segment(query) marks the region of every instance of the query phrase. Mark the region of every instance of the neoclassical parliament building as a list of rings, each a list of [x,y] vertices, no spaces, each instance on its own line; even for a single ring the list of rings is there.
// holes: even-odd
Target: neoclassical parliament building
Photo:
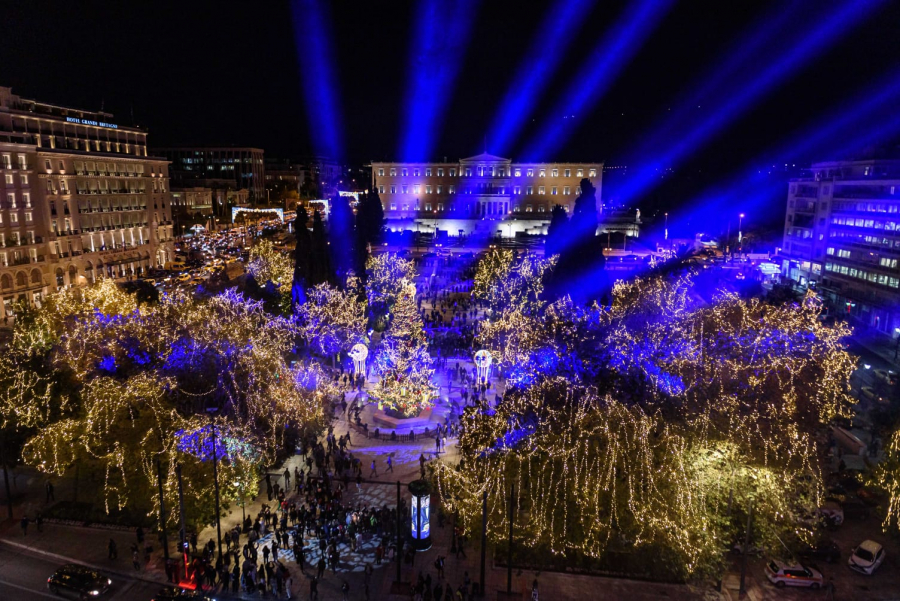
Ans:
[[[372,185],[378,191],[384,207],[388,230],[416,230],[453,236],[478,234],[513,238],[517,233],[545,235],[553,206],[560,205],[571,213],[582,179],[588,178],[596,189],[597,212],[601,214],[602,163],[514,163],[509,159],[484,153],[455,162],[415,163],[372,162]]]

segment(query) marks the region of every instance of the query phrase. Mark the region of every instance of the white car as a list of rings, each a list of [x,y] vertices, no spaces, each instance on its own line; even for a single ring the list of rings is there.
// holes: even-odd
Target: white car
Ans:
[[[782,588],[786,586],[805,587],[813,589],[817,589],[821,587],[824,581],[822,573],[815,569],[801,564],[789,565],[777,560],[773,560],[768,563],[765,568],[766,577],[777,587]]]
[[[883,562],[886,554],[881,544],[871,540],[866,540],[854,549],[849,557],[848,564],[851,569],[866,575],[871,575]]]

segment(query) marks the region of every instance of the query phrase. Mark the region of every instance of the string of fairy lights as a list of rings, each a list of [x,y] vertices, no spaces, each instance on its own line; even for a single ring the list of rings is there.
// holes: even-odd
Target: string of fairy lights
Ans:
[[[654,277],[615,284],[610,307],[576,307],[566,297],[542,308],[531,299],[502,303],[479,330],[479,339],[507,369],[510,391],[493,411],[470,410],[462,420],[459,465],[442,462],[434,470],[441,500],[460,515],[464,528],[480,530],[482,493],[488,493],[488,535],[500,541],[507,535],[507,495],[515,483],[516,535],[524,545],[559,555],[575,551],[596,558],[611,550],[652,545],[670,554],[684,577],[708,575],[720,570],[723,549],[732,544],[752,498],[759,542],[781,548],[777,541],[809,541],[813,534],[810,519],[823,496],[816,429],[850,412],[849,377],[855,364],[840,341],[849,333],[845,326],[826,326],[819,321],[820,306],[811,295],[798,305],[773,306],[724,293],[708,305],[693,293],[691,278]],[[475,291],[493,306],[502,295],[497,289],[534,290],[538,285],[491,286],[492,278],[540,277],[540,270],[517,271],[516,259],[489,256],[479,267]]]

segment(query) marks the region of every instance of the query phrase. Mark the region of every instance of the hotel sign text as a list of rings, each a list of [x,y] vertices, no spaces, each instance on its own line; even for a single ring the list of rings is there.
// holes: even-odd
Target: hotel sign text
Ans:
[[[116,124],[112,124],[99,121],[70,117],[66,117],[66,121],[72,123],[102,127],[107,128],[117,129],[118,126]]]

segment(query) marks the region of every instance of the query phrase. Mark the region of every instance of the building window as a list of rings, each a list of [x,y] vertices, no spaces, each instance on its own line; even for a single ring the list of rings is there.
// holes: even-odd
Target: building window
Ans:
[[[545,206],[542,204],[541,203],[538,207],[538,212],[542,212],[541,213],[545,212]]]
[[[413,174],[415,177],[419,177],[420,175],[420,171],[417,167],[415,170],[414,168]]]
[[[534,191],[534,190],[533,186],[527,186],[526,191],[527,195],[533,195]]]
[[[11,185],[14,183],[13,180],[13,175],[9,173],[8,173],[6,174],[5,175],[5,182],[7,185]]]
[[[432,169],[430,168],[426,168],[425,170],[425,174],[427,177],[431,177],[432,175]]]
[[[430,211],[432,210],[432,206],[431,203],[426,203],[425,205],[425,209],[426,211]]]
[[[437,211],[442,211],[444,210],[444,206],[443,203],[438,203],[437,206]]]
[[[395,194],[397,189],[395,185],[392,185],[390,188],[391,194]]]
[[[514,176],[517,177],[521,177],[521,169],[517,168],[514,171]]]
[[[425,193],[430,195],[431,193],[432,195],[432,186],[430,185],[426,185],[425,188]]]
[[[32,220],[32,212],[28,211],[26,211],[25,214],[25,221],[30,223]]]
[[[10,216],[10,222],[13,223],[17,223],[18,221],[18,217],[17,213],[11,213]]]
[[[390,208],[393,211],[397,210],[397,206],[396,203],[391,203]]]
[[[408,194],[408,185],[404,184],[403,186],[402,184],[402,191],[404,194]]]
[[[52,171],[52,167],[51,160],[47,159],[45,161],[45,168],[48,173]],[[20,156],[20,161],[24,158]]]
[[[551,188],[551,195],[557,195],[558,193],[558,188],[554,186],[554,187]]]
[[[539,172],[539,177],[544,178],[546,174],[546,170],[545,169],[541,169]]]
[[[514,186],[513,191],[514,195],[518,195],[521,194],[521,187],[519,186]]]
[[[455,186],[451,185],[449,186],[448,187],[448,193],[452,195],[455,194]]]
[[[22,174],[20,175],[21,183],[24,187],[25,186],[29,185],[29,178],[28,174]]]
[[[553,169],[551,173],[552,173],[552,177],[558,177],[559,173],[558,169]]]
[[[533,205],[531,204],[527,204],[526,207],[526,213],[530,213],[533,212]]]
[[[597,175],[597,170],[595,169],[590,169],[589,172],[589,177],[591,178],[595,178]]]
[[[391,168],[390,170],[390,174],[391,176],[395,176],[397,175],[397,171],[396,168]]]
[[[449,174],[451,177],[455,177],[456,175],[456,168],[450,168],[449,170]]]
[[[444,173],[444,169],[442,168],[438,168],[437,171],[437,176],[442,177],[443,177]]]
[[[540,186],[538,189],[538,194],[541,195],[545,195],[545,188],[544,186]]]
[[[408,169],[404,168],[402,170],[402,176],[404,176],[404,177],[408,176]]]
[[[442,192],[442,185],[437,185],[436,188],[436,192],[437,194],[441,194]]]
[[[385,187],[384,185],[380,185],[379,188],[379,194],[384,194],[385,192]]]
[[[527,173],[526,171],[528,177],[533,177],[534,175],[534,169],[527,169]]]
[[[378,175],[383,177],[385,172],[384,169],[385,168],[379,168],[378,171]]]
[[[417,184],[413,186],[413,192],[415,195],[419,195],[420,193],[420,185]]]
[[[471,168],[466,168],[465,171],[465,176],[467,177],[471,177],[472,173],[472,172]]]
[[[564,176],[567,177],[571,177],[571,170],[569,169],[565,169],[564,172]]]
[[[565,186],[563,189],[563,195],[570,195],[571,193],[571,189],[569,186]]]

